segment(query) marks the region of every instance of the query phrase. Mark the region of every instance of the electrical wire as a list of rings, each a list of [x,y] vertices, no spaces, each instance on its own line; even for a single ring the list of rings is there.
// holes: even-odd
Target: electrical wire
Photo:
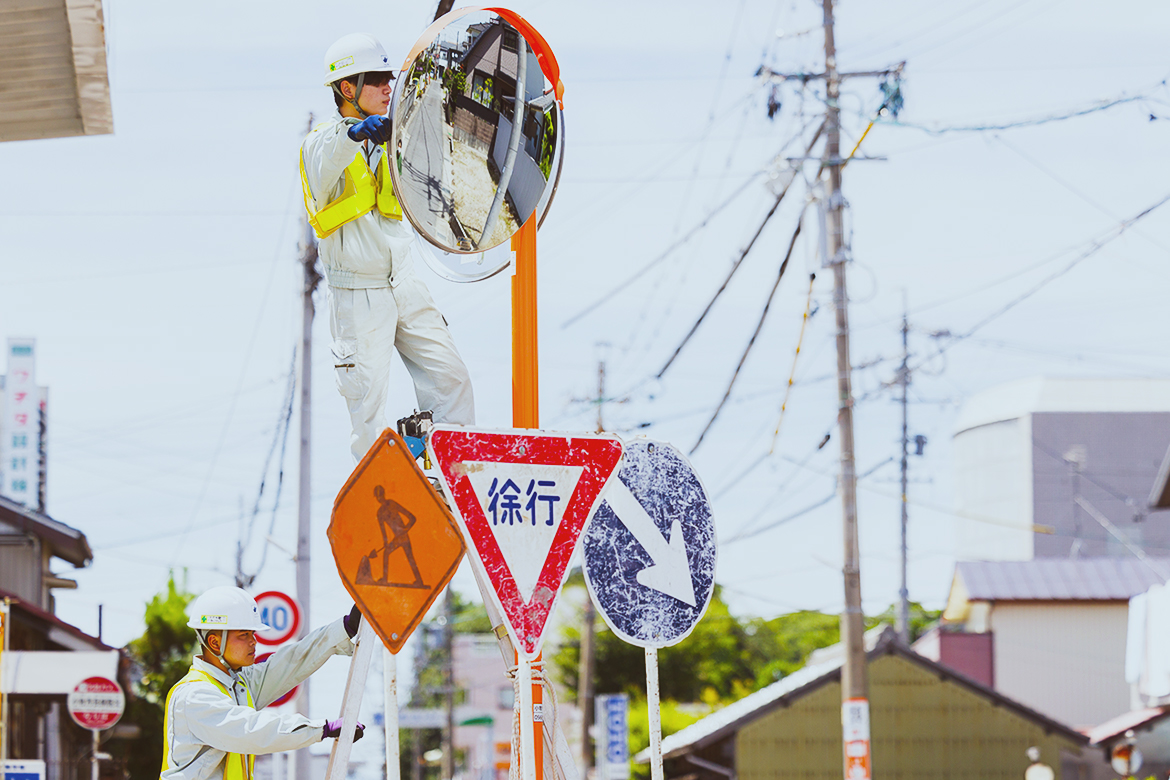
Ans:
[[[270,543],[268,540],[274,529],[283,483],[285,454],[295,400],[297,349],[294,345],[288,377],[285,399],[273,440],[265,460],[259,487],[247,528],[240,541],[237,556],[237,578],[245,583],[242,587],[252,584],[264,568]],[[265,490],[268,472],[278,443],[280,443],[280,458],[278,462],[278,474],[271,519],[262,550],[260,562],[253,573],[245,575],[242,566],[243,555],[252,538],[255,522],[259,513],[261,501]]]
[[[700,326],[752,249],[768,223],[778,209],[796,177],[795,168],[788,172],[793,174],[781,189],[772,206],[762,220],[756,231],[733,264],[723,282],[714,294],[690,330],[684,337],[673,353],[656,375],[658,379],[662,377]],[[806,149],[805,156],[809,154],[825,128],[822,122]]]
[[[814,285],[816,276],[814,272],[810,275],[808,295],[795,350],[793,361],[788,380],[786,384],[778,421],[775,427],[767,455],[773,454],[785,413],[791,389],[794,383],[796,368],[808,322],[810,315]]]
[[[950,341],[942,345],[920,365],[927,363],[962,341],[970,337],[988,324],[1002,316],[1058,278],[1065,275],[1082,262],[1095,254],[1123,234],[1132,226],[1169,201],[1170,193],[1150,206],[1122,222],[1099,238],[1091,240],[1088,248],[1076,256],[1071,262],[1046,277],[1023,293],[980,320],[964,333],[953,337]]]
[[[1067,111],[1047,116],[1000,124],[958,125],[931,127],[917,123],[905,122],[900,120],[879,118],[881,124],[918,130],[933,135],[960,132],[966,133],[977,132],[998,131],[1037,126],[1066,120],[1107,110],[1117,106],[1150,99],[1147,94],[1117,98],[1098,103],[1086,108]]]
[[[627,288],[654,267],[666,259],[675,251],[708,225],[712,219],[720,213],[751,185],[764,171],[758,171],[744,182],[742,186],[689,231],[670,245],[662,253],[600,297],[561,324],[561,330],[566,328],[610,300],[614,295]]]
[[[701,432],[697,441],[688,454],[693,455],[718,417],[729,397],[745,362],[761,331],[780,283],[786,271],[796,243],[802,229],[804,212],[802,211],[799,217],[789,245],[780,267],[774,284],[769,294],[756,326],[741,356],[723,396],[706,425]]]

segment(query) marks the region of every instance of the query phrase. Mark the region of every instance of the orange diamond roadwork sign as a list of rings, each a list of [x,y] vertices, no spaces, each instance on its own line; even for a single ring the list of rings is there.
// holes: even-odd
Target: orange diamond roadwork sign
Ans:
[[[466,548],[451,512],[416,463],[399,434],[387,428],[363,458],[335,500],[328,535],[340,577],[362,613],[391,652],[397,653],[456,571]]]

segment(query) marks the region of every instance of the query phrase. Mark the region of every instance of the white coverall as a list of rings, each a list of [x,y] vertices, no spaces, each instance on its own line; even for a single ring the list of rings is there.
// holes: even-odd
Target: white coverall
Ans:
[[[422,280],[415,275],[410,250],[413,234],[405,221],[383,217],[376,208],[320,240],[319,251],[329,289],[330,325],[338,388],[347,401],[352,425],[351,451],[356,462],[363,457],[386,426],[385,412],[393,348],[397,349],[414,382],[418,408],[432,411],[435,422],[474,425],[474,399],[469,375],[444,320]],[[346,133],[351,124],[339,115],[315,128],[304,141],[302,151],[307,181],[318,211],[341,194],[344,184],[344,170],[360,151],[376,171],[383,147],[367,142],[353,142]]]
[[[161,780],[223,780],[225,754],[257,755],[303,748],[323,740],[324,719],[310,719],[298,714],[278,714],[262,709],[306,679],[333,655],[352,655],[354,646],[340,619],[314,631],[301,640],[281,648],[265,661],[239,670],[240,682],[234,682],[228,674],[197,657],[193,659],[193,667],[211,675],[233,694],[235,705],[214,685],[205,680],[179,685],[170,699],[166,720],[167,762],[161,773]],[[255,709],[248,707],[245,683],[252,694]]]

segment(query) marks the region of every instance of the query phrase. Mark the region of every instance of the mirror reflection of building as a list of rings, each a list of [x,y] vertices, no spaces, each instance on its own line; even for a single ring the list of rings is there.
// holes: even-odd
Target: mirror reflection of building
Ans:
[[[560,136],[558,108],[534,50],[511,24],[492,12],[475,12],[457,18],[420,49],[395,93],[395,142],[402,156],[397,181],[406,215],[421,233],[446,252],[480,252],[505,242],[536,210],[549,185]]]
[[[320,242],[319,251],[328,288],[333,357],[338,388],[347,404],[352,426],[351,451],[357,463],[386,426],[390,367],[395,350],[412,376],[418,408],[433,411],[434,421],[465,425],[474,424],[474,400],[469,374],[445,322],[423,281],[416,276],[411,255],[414,238],[393,191],[390,166],[400,164],[385,147],[391,140],[390,123],[385,114],[391,97],[389,60],[381,45],[368,34],[345,35],[330,47],[325,56],[325,84],[332,90],[338,113],[313,128],[301,148],[301,174],[306,209]],[[418,62],[404,78],[426,83],[430,65]],[[403,411],[416,404],[395,401],[395,408]]]

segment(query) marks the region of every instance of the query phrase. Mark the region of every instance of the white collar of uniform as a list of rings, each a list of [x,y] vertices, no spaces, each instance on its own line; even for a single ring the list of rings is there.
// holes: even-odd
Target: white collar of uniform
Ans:
[[[193,659],[193,668],[208,673],[222,684],[230,691],[233,689],[235,682],[229,675],[214,665],[196,656]]]

